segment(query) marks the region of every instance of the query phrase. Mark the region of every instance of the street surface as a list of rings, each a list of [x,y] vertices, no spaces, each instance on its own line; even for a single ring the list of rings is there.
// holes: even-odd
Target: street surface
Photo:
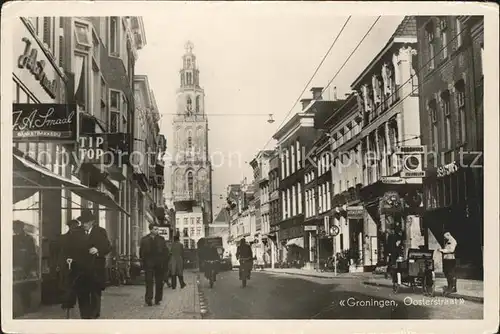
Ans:
[[[238,276],[238,271],[220,272],[213,289],[209,288],[208,281],[200,274],[200,289],[204,294],[207,302],[208,314],[203,318],[214,319],[483,319],[483,304],[465,300],[440,297],[423,297],[418,288],[414,294],[410,289],[405,289],[397,294],[393,293],[391,288],[365,285],[363,277],[340,277],[328,279],[296,276],[276,273],[252,272],[252,277],[246,288],[242,288]]]

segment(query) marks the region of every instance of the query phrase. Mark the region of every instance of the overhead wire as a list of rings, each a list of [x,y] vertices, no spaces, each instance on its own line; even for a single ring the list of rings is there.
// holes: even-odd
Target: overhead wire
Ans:
[[[364,41],[369,34],[373,29],[377,22],[380,20],[381,16],[378,16],[360,41],[359,41],[354,49],[348,57],[341,67],[334,76],[329,82],[327,86],[322,90],[322,95],[326,90],[339,74],[356,51]],[[307,84],[305,88],[302,92],[294,105],[286,115],[281,123],[278,128],[279,129],[285,122],[295,106],[300,99],[312,80],[314,75]],[[347,19],[342,29],[337,36],[335,40],[333,46],[340,36],[351,16]],[[272,136],[265,144],[263,149],[272,141]],[[317,71],[315,71],[315,75]]]
[[[337,42],[352,16],[349,16],[346,20],[327,52],[326,52],[318,66],[316,68],[313,74],[305,86],[295,102],[286,115],[281,123],[277,128],[281,128],[299,101],[301,100],[302,96],[307,89],[319,70],[326,59]],[[264,146],[264,148],[271,142],[272,138],[272,136]]]

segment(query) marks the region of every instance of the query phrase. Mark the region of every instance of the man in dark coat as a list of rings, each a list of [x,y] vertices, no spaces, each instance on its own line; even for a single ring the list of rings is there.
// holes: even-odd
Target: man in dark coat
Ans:
[[[76,292],[81,316],[82,319],[96,319],[100,317],[102,292],[105,287],[105,257],[111,250],[111,244],[108,238],[106,230],[94,224],[96,219],[93,213],[88,209],[83,209],[82,214],[77,220],[81,228],[71,232],[65,239],[65,248],[63,256],[63,261],[71,257],[72,261],[70,275],[74,284],[74,288]]]
[[[163,292],[164,276],[169,256],[169,251],[164,238],[158,234],[159,230],[157,225],[151,223],[149,226],[150,233],[141,239],[139,255],[145,271],[146,290],[145,297],[145,301],[148,306],[152,306],[153,292],[153,279],[155,283],[155,289],[154,294],[155,304],[159,305],[163,296]]]

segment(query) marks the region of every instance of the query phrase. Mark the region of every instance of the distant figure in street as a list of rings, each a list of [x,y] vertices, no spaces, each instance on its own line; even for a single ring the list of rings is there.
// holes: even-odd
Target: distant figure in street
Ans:
[[[444,232],[445,247],[439,250],[443,255],[443,271],[447,279],[447,283],[448,285],[445,292],[450,293],[457,292],[457,288],[456,286],[457,280],[455,270],[456,267],[455,250],[457,246],[457,242],[450,232]]]
[[[71,288],[76,292],[81,316],[82,319],[96,319],[100,317],[102,292],[105,288],[105,257],[111,250],[111,244],[109,240],[105,229],[93,224],[96,220],[94,214],[88,209],[83,209],[81,216],[76,219],[79,225],[74,221],[69,221],[70,229],[63,239],[61,262],[60,266],[67,266],[68,274],[67,280],[70,284]],[[71,259],[71,268],[67,261]]]
[[[247,267],[248,277],[250,280],[250,276],[251,270],[253,266],[253,257],[252,250],[249,244],[247,244],[245,239],[243,237],[240,241],[240,244],[237,249],[236,256],[237,259],[240,260],[240,268],[243,269],[241,266],[241,262],[242,262],[240,259],[246,259],[248,260],[243,262]]]
[[[159,230],[155,224],[150,224],[149,227],[150,233],[141,239],[139,255],[145,271],[146,290],[145,297],[145,301],[148,306],[152,306],[153,292],[153,279],[155,282],[155,289],[154,294],[155,304],[159,305],[163,297],[163,289],[165,269],[168,262],[169,252],[164,238],[158,234]]]
[[[176,289],[177,281],[178,277],[181,288],[184,288],[186,285],[184,281],[183,274],[184,249],[183,245],[180,243],[178,234],[175,234],[173,242],[171,248],[171,253],[169,266],[170,268],[170,272],[172,279],[171,285],[172,289]]]

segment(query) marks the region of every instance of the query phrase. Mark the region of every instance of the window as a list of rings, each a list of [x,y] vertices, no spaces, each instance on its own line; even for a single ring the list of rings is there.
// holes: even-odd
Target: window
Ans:
[[[298,140],[296,143],[296,152],[297,166],[297,170],[301,169],[301,154],[300,143]]]
[[[89,86],[89,82],[88,75],[89,77],[88,58],[86,55],[77,53],[75,56],[74,66],[75,80],[75,98],[76,102],[83,110],[88,111]]]
[[[193,195],[194,188],[193,179],[193,172],[191,171],[189,171],[187,176],[188,188],[188,192],[190,197],[194,196]]]
[[[481,44],[480,54],[481,64],[481,75],[484,76],[484,66],[485,62],[484,55],[484,44]]]
[[[191,97],[188,96],[186,101],[186,105],[187,111],[191,111],[192,109],[192,102]]]
[[[91,42],[90,35],[89,26],[83,23],[79,22],[75,22],[75,35],[77,44],[89,47],[91,47]]]
[[[295,152],[293,145],[290,149],[291,155],[291,172],[292,174],[295,173],[296,164],[295,159],[295,154],[296,150]]]
[[[442,18],[441,17],[440,24],[441,43],[442,45],[442,59],[446,59],[448,55],[448,33],[446,17]]]
[[[461,47],[463,42],[462,34],[463,32],[463,25],[459,18],[457,18],[456,21],[456,34],[457,34],[456,38],[457,44],[457,48]]]
[[[451,136],[451,118],[449,98],[450,97],[448,89],[442,93],[441,94],[440,98],[441,102],[441,108],[443,113],[444,119],[444,135],[445,141],[444,145],[445,145],[444,149],[449,149],[452,147]]]
[[[120,31],[121,31],[119,23],[119,18],[117,17],[110,17],[109,32],[109,51],[111,55],[115,56],[119,56],[120,46]]]
[[[195,107],[196,113],[199,113],[200,111],[200,96],[196,96],[195,103]]]
[[[189,239],[185,239],[183,240],[184,248],[189,248]]]
[[[291,215],[294,216],[296,215],[297,201],[296,189],[295,186],[292,186],[292,210]]]
[[[435,56],[434,41],[434,26],[433,22],[429,22],[426,27],[427,41],[428,42],[429,56],[428,63],[429,61],[429,69],[432,69],[431,70],[435,68],[435,64],[434,60]]]
[[[110,106],[112,109],[119,110],[120,94],[118,91],[110,91]]]
[[[188,223],[188,218],[184,218],[183,220],[184,224],[185,227]]]
[[[96,62],[99,63],[100,61],[100,46],[99,39],[95,30],[93,30],[92,39],[93,41],[92,46],[93,56]]]
[[[194,225],[194,219],[195,218],[191,217],[190,222],[191,225]]]
[[[461,143],[465,143],[467,139],[467,127],[466,123],[467,121],[466,117],[465,98],[465,84],[463,80],[460,80],[455,86],[456,95],[457,115],[459,122],[459,136]]]
[[[433,100],[429,101],[428,106],[431,134],[431,146],[433,150],[437,150],[438,148],[438,130],[436,104],[436,100]]]

